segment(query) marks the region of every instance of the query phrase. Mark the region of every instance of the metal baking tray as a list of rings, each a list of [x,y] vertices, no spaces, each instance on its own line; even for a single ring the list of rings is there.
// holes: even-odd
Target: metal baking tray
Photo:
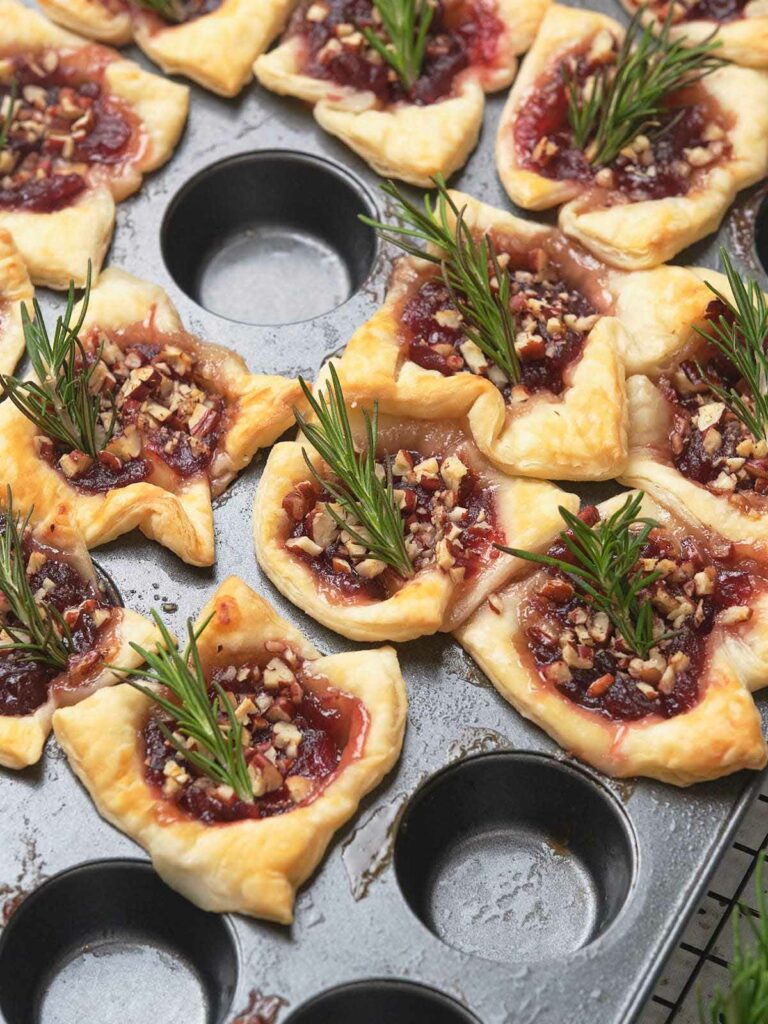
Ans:
[[[7,924],[0,951],[7,1024],[149,1024],[275,1024],[631,1024],[760,782],[746,773],[684,791],[649,781],[615,783],[569,760],[546,735],[513,711],[448,635],[398,646],[410,697],[409,726],[401,761],[333,842],[321,867],[300,893],[292,928],[201,913],[157,881],[140,849],[100,818],[52,739],[38,767],[0,774],[0,925]],[[356,220],[360,209],[387,214],[373,171],[316,125],[308,107],[253,86],[229,102],[194,88],[188,129],[173,160],[120,209],[109,262],[166,287],[190,331],[239,351],[254,370],[312,377],[383,299],[393,257]],[[327,653],[355,646],[321,627],[281,597],[260,571],[253,553],[250,516],[264,452],[216,503],[217,563],[211,569],[192,569],[159,545],[132,534],[95,552],[129,605],[144,613],[156,607],[178,631],[229,573],[239,574]],[[768,264],[768,203],[763,185],[741,195],[719,233],[680,257],[679,262],[716,266],[718,244],[725,244],[751,273],[760,274],[757,245]],[[494,141],[504,95],[489,98],[481,142],[453,184],[487,202],[510,208],[495,172]],[[592,0],[591,6],[623,19],[618,0]],[[284,320],[288,302],[302,321],[261,327],[247,322]],[[606,485],[579,489],[591,501],[610,493]],[[41,296],[47,311],[61,310],[61,297]],[[756,696],[765,720],[768,701]]]

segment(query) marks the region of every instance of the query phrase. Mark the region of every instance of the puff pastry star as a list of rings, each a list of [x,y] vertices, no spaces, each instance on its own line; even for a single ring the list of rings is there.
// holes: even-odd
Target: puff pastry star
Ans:
[[[746,768],[761,769],[768,759],[760,716],[750,693],[768,682],[768,599],[766,563],[743,562],[735,546],[687,515],[681,506],[657,502],[645,495],[640,513],[658,522],[643,551],[643,571],[658,570],[651,601],[664,632],[673,636],[652,649],[645,661],[627,651],[608,617],[585,603],[562,572],[536,568],[492,597],[455,634],[498,690],[523,715],[538,724],[569,752],[613,777],[647,776],[681,786],[718,777]],[[603,519],[622,505],[626,494],[597,507]]]
[[[467,416],[472,437],[485,456],[506,473],[566,480],[614,478],[623,467],[627,456],[624,368],[616,350],[630,345],[623,323],[637,303],[622,298],[633,277],[599,265],[581,247],[570,243],[558,230],[516,217],[455,191],[448,194],[475,237],[490,236],[510,278],[521,378],[516,385],[465,336],[462,319],[434,263],[410,256],[399,260],[383,307],[353,335],[338,369],[349,397],[378,401],[385,412],[431,418]],[[614,315],[621,303],[622,321]]]
[[[521,562],[496,550],[494,542],[539,548],[548,544],[559,524],[558,506],[575,507],[579,499],[546,482],[511,478],[500,473],[479,452],[459,420],[424,421],[402,416],[380,415],[376,455],[382,475],[390,469],[414,573],[408,578],[398,575],[338,525],[331,511],[337,507],[308,469],[305,454],[321,477],[328,469],[303,435],[273,447],[260,482],[254,505],[254,537],[258,562],[279,590],[305,612],[338,633],[355,640],[407,640],[456,627],[490,592],[521,570]],[[348,410],[353,435],[365,450],[365,429],[360,408]],[[316,394],[322,393],[324,377],[316,384]]]
[[[89,547],[100,545],[137,527],[193,565],[208,565],[214,561],[214,534],[211,502],[251,460],[259,448],[270,444],[293,423],[293,406],[302,399],[299,383],[277,376],[251,374],[241,358],[226,348],[202,342],[185,332],[175,309],[162,289],[110,267],[92,291],[80,337],[92,358],[102,349],[93,385],[103,397],[102,422],[111,423],[113,399],[116,404],[117,420],[111,440],[95,459],[51,441],[9,401],[0,407],[0,458],[19,494],[43,509],[62,497],[68,503]]]
[[[484,94],[506,87],[515,78],[517,56],[529,48],[550,0],[474,0],[470,4],[451,0],[438,6],[430,28],[427,55],[420,79],[406,92],[368,45],[355,25],[363,23],[360,4],[353,5],[343,0],[302,0],[279,47],[257,59],[254,69],[260,83],[274,92],[297,97],[312,105],[315,118],[323,128],[343,141],[381,174],[428,188],[435,174],[450,175],[465,163],[478,138],[484,112]],[[365,24],[377,25],[372,13]]]
[[[677,268],[666,297],[670,310],[677,310],[679,331],[668,336],[665,343],[650,347],[644,352],[640,343],[629,353],[633,372],[628,381],[630,455],[621,481],[643,489],[696,519],[706,529],[715,530],[738,546],[745,556],[764,558],[768,551],[768,444],[756,440],[702,380],[698,366],[709,367],[713,373],[728,370],[714,348],[697,333],[696,328],[708,330],[710,317],[715,321],[725,313],[706,281],[732,302],[733,295],[726,276],[712,270]]]
[[[66,27],[88,37],[116,46],[122,46],[134,40],[146,54],[169,74],[180,74],[223,96],[236,96],[251,79],[254,60],[264,52],[283,27],[296,0],[174,0],[169,4],[178,20],[167,20],[137,2],[118,7],[106,0],[41,0],[41,5],[49,16]]]
[[[670,39],[687,40],[694,44],[704,41],[716,30],[716,38],[721,44],[718,55],[737,64],[753,68],[768,69],[768,7],[764,0],[728,0],[724,3],[712,3],[708,0],[654,0],[646,6],[643,17],[660,29],[673,7],[673,23],[670,33]],[[636,14],[641,4],[636,0],[622,0],[630,14]]]
[[[0,373],[12,373],[24,350],[24,341],[21,316],[22,304],[30,306],[34,291],[26,267],[8,232],[0,229]]]
[[[54,715],[54,731],[78,776],[89,791],[101,815],[147,849],[158,872],[167,883],[204,909],[248,914],[290,924],[296,890],[314,872],[334,834],[355,812],[362,798],[380,783],[400,755],[406,721],[407,695],[394,650],[388,647],[324,656],[238,578],[226,579],[201,614],[200,623],[214,615],[198,642],[204,674],[231,693],[242,719],[258,742],[246,751],[256,799],[248,805],[192,776],[192,769],[162,742],[150,699],[127,684],[103,691],[74,708],[63,709]]]
[[[13,516],[21,536],[24,572],[35,601],[47,617],[58,612],[70,633],[69,656],[64,667],[2,648],[10,642],[4,625],[18,626],[4,591],[0,588],[0,766],[21,769],[39,760],[50,729],[55,708],[72,705],[119,678],[108,666],[117,661],[127,666],[137,666],[141,660],[129,646],[131,642],[150,647],[157,633],[152,623],[129,609],[117,607],[97,575],[81,537],[72,524],[71,514],[65,502],[56,503],[47,515],[38,517],[34,512],[25,532],[23,527],[28,509],[20,509],[16,502]],[[4,494],[0,520],[6,529],[8,510]]]
[[[147,72],[110,49],[96,45],[55,26],[34,11],[11,0],[0,0],[0,40],[4,57],[0,60],[0,111],[9,116],[8,144],[0,153],[0,228],[9,230],[36,284],[65,289],[71,280],[82,287],[90,263],[97,274],[112,236],[116,203],[139,189],[144,174],[158,168],[169,159],[185,125],[189,89]]]
[[[561,69],[568,64],[585,69],[613,59],[625,31],[616,21],[599,13],[552,5],[511,91],[498,128],[497,163],[502,182],[511,199],[523,208],[539,210],[559,206],[560,228],[608,263],[629,270],[656,266],[716,229],[738,192],[768,174],[768,74],[729,64],[669,98],[673,105],[686,105],[686,115],[673,120],[657,142],[641,134],[605,167],[594,168],[574,143],[567,112],[566,86]]]

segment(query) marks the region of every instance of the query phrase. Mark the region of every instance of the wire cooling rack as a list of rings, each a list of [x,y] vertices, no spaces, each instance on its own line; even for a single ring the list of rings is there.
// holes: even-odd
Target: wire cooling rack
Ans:
[[[768,847],[768,774],[763,781],[760,793],[746,815],[733,844],[713,875],[706,895],[689,921],[678,946],[666,965],[652,998],[639,1018],[638,1024],[699,1024],[699,998],[703,997],[705,1005],[717,987],[724,987],[728,979],[727,968],[732,952],[731,912],[737,904],[754,907],[755,897],[754,873],[759,850]]]

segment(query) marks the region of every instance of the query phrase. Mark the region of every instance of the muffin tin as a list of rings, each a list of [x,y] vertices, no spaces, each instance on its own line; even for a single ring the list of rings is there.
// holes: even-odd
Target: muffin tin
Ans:
[[[35,768],[0,775],[0,924],[0,1013],[7,1024],[143,1024],[155,1018],[178,1024],[631,1024],[759,782],[743,774],[683,791],[648,781],[615,783],[567,759],[543,733],[512,711],[450,637],[440,636],[398,646],[412,705],[402,761],[333,843],[322,866],[300,894],[293,928],[203,913],[163,885],[130,841],[101,820],[53,740]],[[121,208],[109,262],[166,287],[190,330],[239,351],[254,370],[312,377],[383,299],[393,254],[356,217],[360,213],[388,216],[374,173],[315,125],[308,108],[251,86],[236,100],[224,101],[194,88],[189,127],[174,160]],[[127,604],[144,613],[156,607],[177,631],[228,573],[238,573],[327,653],[355,646],[319,626],[280,596],[260,572],[253,553],[250,512],[264,457],[257,459],[216,503],[217,565],[209,570],[188,567],[168,551],[133,534],[95,552]],[[688,251],[680,261],[714,266],[723,243],[768,287],[768,191],[763,184],[742,195],[718,234]],[[494,172],[494,136],[504,97],[489,97],[481,143],[453,184],[489,203],[510,208]],[[574,487],[593,502],[611,494],[613,485]],[[618,1],[595,0],[589,5],[621,18]],[[61,310],[61,299],[41,295],[46,311]],[[768,702],[758,694],[760,712],[768,719]]]

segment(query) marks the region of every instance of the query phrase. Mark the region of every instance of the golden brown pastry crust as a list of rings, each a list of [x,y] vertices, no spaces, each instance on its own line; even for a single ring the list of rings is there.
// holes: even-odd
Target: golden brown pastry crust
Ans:
[[[647,358],[635,368],[640,371],[628,379],[629,430],[630,456],[620,480],[628,485],[643,489],[682,514],[687,513],[708,529],[715,530],[728,540],[743,545],[749,552],[768,557],[768,498],[761,506],[751,507],[734,496],[714,493],[705,486],[687,478],[673,466],[669,451],[670,407],[655,383],[661,373],[694,354],[701,341],[693,327],[704,325],[708,303],[715,297],[705,283],[709,282],[728,298],[734,300],[725,275],[705,268],[681,269],[676,277],[680,306],[688,320],[674,345],[672,337],[668,346],[648,353]],[[675,293],[671,289],[666,298],[671,302],[675,302]]]
[[[26,305],[31,316],[34,291],[26,267],[8,232],[0,229],[0,373],[12,373],[24,350],[24,340],[21,315],[22,306]]]
[[[101,0],[41,0],[41,5],[53,20],[90,38],[120,46],[134,39],[146,54],[169,74],[181,74],[215,93],[228,97],[237,95],[251,79],[254,60],[265,51],[283,26],[296,0],[224,0],[216,11],[179,25],[168,24],[152,13],[135,8],[113,13]]]
[[[73,704],[102,688],[113,684],[120,677],[106,664],[118,662],[127,667],[139,666],[141,659],[130,646],[131,641],[147,648],[153,644],[157,635],[156,627],[147,619],[127,608],[114,608],[109,622],[104,624],[99,633],[98,648],[102,653],[102,659],[75,682],[63,673],[52,680],[50,698],[32,714],[21,716],[0,715],[0,766],[19,770],[38,761],[51,728],[52,717],[57,707]],[[73,567],[86,579],[96,580],[95,571],[81,536],[73,526],[69,510],[65,503],[56,503],[44,518],[33,518],[32,526],[34,539],[47,547],[66,554]]]
[[[702,171],[686,195],[608,206],[596,205],[593,196],[580,182],[547,178],[520,166],[514,139],[514,125],[518,111],[555,57],[592,38],[605,28],[618,38],[624,33],[619,23],[599,13],[553,5],[543,20],[541,30],[513,86],[500,121],[497,142],[497,164],[502,183],[513,201],[526,208],[540,210],[563,204],[559,216],[561,229],[609,264],[625,269],[642,269],[656,266],[716,229],[738,191],[758,181],[768,173],[768,74],[734,66],[723,67],[702,81],[702,88],[717,104],[728,123],[727,134],[731,149],[731,157]]]
[[[721,44],[717,56],[743,66],[768,70],[768,13],[763,0],[753,0],[746,5],[744,18],[720,24],[712,20],[692,20],[673,25],[670,31],[670,38],[674,40],[686,39],[692,45],[700,44],[711,36],[713,29],[717,28],[716,38]],[[651,23],[659,30],[664,20],[651,11],[645,10],[643,17],[644,23]],[[621,0],[629,13],[634,15],[640,6],[639,0]]]
[[[0,210],[0,227],[10,232],[36,284],[60,289],[68,287],[70,280],[84,286],[89,260],[98,275],[111,238],[115,218],[114,204],[139,189],[144,174],[161,167],[171,156],[186,123],[189,89],[147,72],[133,62],[120,58],[116,52],[96,45],[52,24],[38,13],[11,0],[0,0],[0,21],[2,28],[0,55],[22,52],[36,53],[53,50],[79,66],[94,67],[94,76],[104,68],[104,87],[138,120],[139,134],[125,160],[116,165],[91,165],[84,174],[88,188],[71,204],[50,214],[23,210]]]
[[[763,736],[760,716],[749,693],[768,683],[768,596],[764,593],[752,604],[753,614],[749,621],[735,626],[716,626],[709,638],[704,672],[700,682],[701,699],[693,709],[666,720],[656,715],[636,722],[616,722],[578,706],[543,681],[530,660],[523,657],[519,610],[530,582],[530,577],[513,582],[500,595],[502,612],[496,612],[486,603],[455,635],[485,672],[495,687],[521,714],[538,724],[569,752],[611,776],[620,777],[643,775],[681,786],[716,778],[745,768],[760,769],[768,762],[768,750]],[[670,518],[670,512],[646,497],[643,510],[665,524]],[[624,501],[625,494],[600,506],[613,508]]]
[[[455,580],[437,565],[419,572],[395,594],[385,600],[342,601],[331,598],[306,560],[286,549],[285,542],[293,525],[283,506],[283,499],[309,477],[303,451],[321,473],[326,471],[316,452],[300,436],[296,441],[279,443],[271,452],[258,487],[254,508],[254,538],[258,562],[277,588],[296,605],[324,625],[351,639],[404,641],[456,627],[490,593],[523,569],[523,562],[503,553],[469,581]],[[496,515],[508,546],[544,549],[560,529],[559,504],[572,510],[578,507],[578,498],[547,482],[508,478],[492,468],[475,449],[458,421],[433,423],[380,416],[380,440],[386,451],[396,452],[400,447],[421,452],[426,457],[457,452],[465,463],[473,468],[483,483],[495,487]],[[352,410],[350,416],[355,432],[361,429],[361,414]]]
[[[622,324],[612,316],[602,317],[588,334],[581,357],[566,371],[567,386],[560,397],[543,392],[509,406],[499,389],[487,378],[467,372],[448,377],[402,358],[399,315],[415,278],[429,266],[426,262],[409,256],[399,261],[383,306],[352,336],[338,368],[348,395],[366,401],[378,400],[383,411],[427,418],[445,418],[468,415],[471,432],[480,450],[505,473],[566,480],[595,480],[613,478],[623,469],[627,454],[624,370],[616,349],[626,350],[631,344]],[[454,190],[450,194],[470,230],[512,240],[522,249],[539,247],[555,230],[494,208]],[[609,275],[606,267],[605,304],[612,303],[613,276],[620,278],[632,275]],[[601,272],[592,268],[588,274],[593,281]]]
[[[8,465],[15,490],[31,504],[46,508],[57,496],[65,497],[89,547],[101,545],[135,528],[167,547],[191,564],[208,565],[214,562],[214,537],[211,497],[222,492],[236,474],[250,462],[258,449],[270,444],[293,423],[293,405],[302,403],[299,382],[276,376],[250,374],[242,358],[222,347],[199,342],[187,336],[186,343],[195,348],[201,375],[210,376],[219,391],[236,403],[229,427],[219,445],[211,467],[213,488],[206,473],[185,478],[173,492],[147,480],[98,494],[87,494],[74,489],[61,474],[37,456],[34,440],[37,429],[14,408],[0,407],[0,461]],[[139,324],[166,333],[184,331],[177,312],[163,289],[112,267],[104,273],[92,291],[83,331],[96,327],[117,331]]]
[[[98,694],[74,708],[58,711],[54,718],[55,733],[77,775],[90,792],[102,816],[146,848],[158,873],[166,882],[202,908],[222,912],[240,912],[288,924],[292,919],[296,889],[310,876],[322,858],[334,832],[354,814],[362,797],[379,784],[399,758],[406,722],[407,696],[394,649],[387,647],[320,657],[309,642],[238,578],[232,577],[225,581],[201,614],[201,622],[213,611],[216,615],[199,642],[203,664],[211,664],[217,643],[225,647],[219,658],[237,660],[268,639],[288,640],[301,656],[308,659],[322,686],[325,680],[334,688],[360,700],[370,719],[360,755],[347,763],[315,800],[280,816],[210,826],[191,819],[169,820],[163,813],[165,801],[156,797],[146,782],[138,734],[151,702],[128,684]]]
[[[299,37],[292,36],[255,62],[254,73],[263,86],[279,94],[295,96],[313,105],[315,118],[322,127],[343,141],[384,177],[395,177],[421,187],[431,187],[433,176],[440,174],[447,178],[464,164],[477,142],[484,112],[484,94],[510,85],[517,67],[517,56],[530,45],[550,0],[495,0],[495,14],[504,27],[495,61],[489,67],[473,66],[457,75],[452,93],[438,102],[424,106],[403,103],[380,108],[373,94],[302,74],[303,43]]]

